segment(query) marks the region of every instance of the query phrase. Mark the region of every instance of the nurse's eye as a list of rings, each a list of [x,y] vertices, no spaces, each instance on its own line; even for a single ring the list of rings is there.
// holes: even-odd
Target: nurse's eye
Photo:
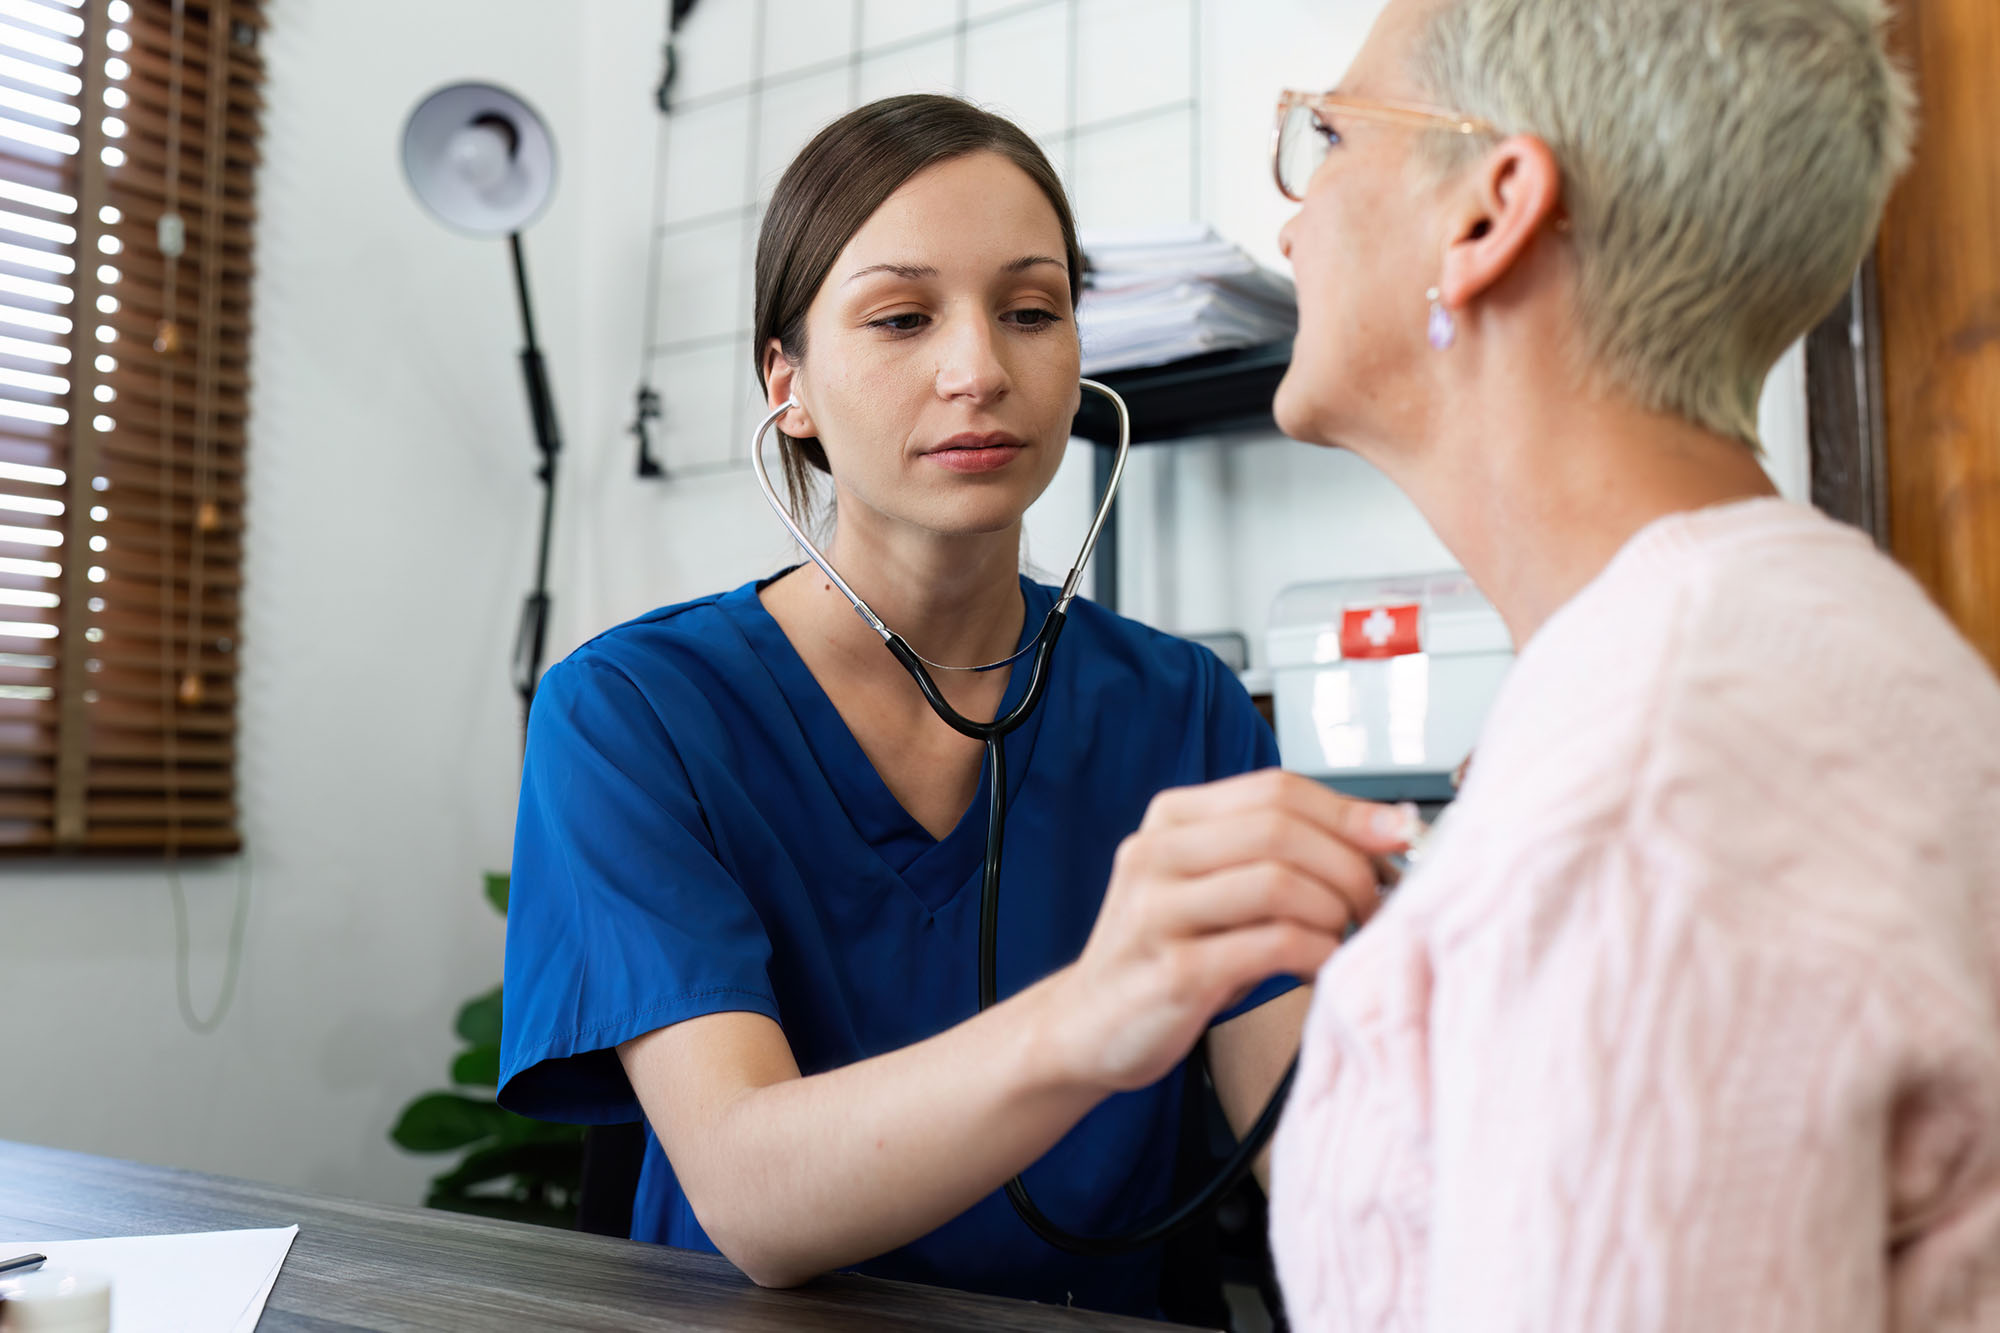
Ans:
[[[1321,113],[1315,113],[1313,119],[1313,130],[1324,139],[1329,148],[1340,144],[1342,140],[1340,133]]]
[[[1014,322],[1025,331],[1039,332],[1063,322],[1061,317],[1052,311],[1036,308],[1026,308],[1009,312],[1004,318]]]
[[[914,312],[909,312],[887,316],[869,322],[868,327],[882,329],[888,332],[899,334],[909,334],[919,331],[928,320],[928,316]]]

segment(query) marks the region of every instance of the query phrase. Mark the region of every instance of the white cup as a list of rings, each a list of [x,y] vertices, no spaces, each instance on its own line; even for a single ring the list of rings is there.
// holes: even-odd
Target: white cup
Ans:
[[[111,1283],[105,1276],[82,1270],[57,1267],[0,1279],[0,1333],[110,1333]]]

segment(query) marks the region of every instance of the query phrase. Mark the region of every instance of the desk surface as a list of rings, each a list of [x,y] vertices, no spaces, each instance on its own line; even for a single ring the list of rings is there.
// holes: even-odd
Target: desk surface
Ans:
[[[759,1289],[721,1258],[658,1246],[433,1211],[351,1201],[272,1186],[0,1141],[0,1236],[47,1240],[299,1225],[298,1236],[273,1290],[260,1331],[596,1329],[702,1331],[947,1329],[1101,1331],[1161,1330],[1157,1323],[867,1278],[834,1276],[788,1292]]]

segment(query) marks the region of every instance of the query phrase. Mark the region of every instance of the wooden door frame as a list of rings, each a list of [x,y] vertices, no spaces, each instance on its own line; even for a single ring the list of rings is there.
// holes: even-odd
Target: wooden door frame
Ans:
[[[1920,104],[1915,158],[1887,201],[1877,245],[1882,434],[1888,531],[1894,556],[1915,576],[1978,651],[2000,670],[2000,159],[1991,137],[1993,71],[2000,68],[2000,4],[1993,0],[1897,0],[1890,45],[1913,76]]]

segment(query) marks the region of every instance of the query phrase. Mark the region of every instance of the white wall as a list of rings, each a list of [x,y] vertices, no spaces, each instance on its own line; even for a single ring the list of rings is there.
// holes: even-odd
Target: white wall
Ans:
[[[421,212],[402,183],[397,150],[403,116],[435,85],[476,74],[514,86],[547,114],[565,146],[583,138],[578,40],[564,8],[528,0],[273,0],[265,49],[269,73],[258,243],[239,782],[253,896],[236,1007],[213,1037],[190,1034],[177,1014],[168,883],[159,866],[0,869],[0,1136],[413,1203],[435,1164],[401,1155],[383,1137],[403,1101],[444,1081],[455,1005],[498,981],[501,926],[479,896],[479,872],[508,862],[519,721],[504,669],[520,595],[529,577],[533,455],[513,359],[518,340],[505,246],[451,235]],[[562,407],[579,405],[583,348],[576,291],[586,196],[567,178],[556,206],[532,231],[530,257]],[[210,1009],[223,975],[236,870],[228,865],[189,869],[195,1006]]]
[[[594,229],[584,275],[585,327],[594,340],[560,547],[569,575],[557,635],[566,647],[627,616],[769,573],[792,556],[746,472],[650,484],[632,477],[633,443],[623,434],[640,374],[655,124],[635,114],[658,76],[659,7],[648,0],[596,0],[585,12],[588,213]],[[1450,567],[1454,561],[1411,505],[1367,463],[1270,434],[1136,450],[1121,501],[1122,610],[1170,630],[1242,630],[1260,661],[1266,614],[1279,589],[1291,582]],[[1196,68],[1203,127],[1196,181],[1202,216],[1272,267],[1284,268],[1275,238],[1291,207],[1271,185],[1267,157],[1273,103],[1280,88],[1331,86],[1362,43],[1380,0],[1201,0]],[[1088,40],[1078,71],[1079,120],[1157,105],[1188,88],[1189,0],[1082,0],[1078,18]],[[1187,216],[1186,134],[1167,118],[1156,153],[1142,128],[1090,141],[1117,149],[1080,149],[1068,176],[1084,227]],[[1004,78],[969,60],[966,90],[1042,135],[1064,126],[1063,7],[1057,3],[985,32]],[[681,94],[692,99],[740,84],[755,68],[754,3],[711,0],[696,11],[683,36]],[[702,110],[698,125],[716,162],[689,165],[687,143],[673,139],[666,217],[688,216],[740,201],[741,126],[719,111]],[[767,69],[778,71],[847,52],[855,0],[767,0]],[[1030,560],[1051,577],[1066,570],[1094,509],[1088,448],[1078,445],[1028,523]],[[730,236],[695,236],[677,260],[707,280],[676,286],[668,253],[667,315],[698,332],[731,327],[715,306],[731,288],[747,312],[747,278],[719,276],[737,254]],[[660,380],[668,402],[662,449],[670,460],[726,456],[728,413],[713,384],[690,385],[671,363]],[[1764,422],[1776,474],[1790,495],[1805,493],[1803,366],[1795,353],[1776,375]],[[860,96],[954,87],[951,42],[941,40],[864,69]],[[864,49],[898,33],[932,29],[953,7],[939,0],[860,0]],[[768,99],[763,139],[803,140],[803,130],[770,128],[797,104],[828,116],[847,106],[845,74],[816,75],[807,91]],[[750,388],[747,353],[723,348],[700,366],[735,395]],[[758,175],[767,191],[786,156],[765,148]],[[996,0],[973,0],[969,15],[1023,8]],[[1045,43],[1045,59],[1013,47],[1025,37]]]
[[[164,873],[157,866],[0,869],[0,1135],[409,1203],[437,1165],[397,1153],[383,1135],[406,1099],[443,1081],[455,1005],[498,979],[501,930],[478,896],[478,873],[508,862],[518,721],[505,674],[535,515],[532,451],[513,357],[519,340],[503,246],[451,235],[418,210],[400,179],[396,149],[403,116],[437,84],[477,76],[515,87],[550,119],[562,153],[558,201],[527,238],[539,316],[566,438],[555,559],[554,656],[620,618],[776,569],[787,547],[746,472],[664,485],[636,480],[627,425],[639,372],[661,0],[596,0],[574,7],[527,0],[272,0],[259,248],[241,731],[241,796],[254,900],[236,1008],[213,1037],[187,1032],[175,1009],[173,925]],[[1365,464],[1277,439],[1143,451],[1124,502],[1127,607],[1170,628],[1261,630],[1266,607],[1283,582],[1444,565],[1448,558],[1407,504]],[[1359,42],[1375,5],[1313,0],[1206,0],[1201,62],[1206,211],[1224,231],[1272,261],[1284,205],[1267,183],[1263,154],[1275,89],[1330,84]],[[190,869],[195,1004],[206,1010],[223,976],[235,868]],[[707,0],[690,24],[686,92],[716,86],[748,49],[750,0]],[[1031,521],[1030,554],[1042,568],[1065,568],[1090,508],[1088,459],[1080,448]],[[1782,471],[1802,477],[1803,399],[1795,364],[1767,413]],[[1146,64],[1143,35],[1090,58],[1081,77],[1101,90]],[[1108,174],[1136,166],[1114,157],[1078,188],[1089,221],[1137,197]],[[922,22],[944,0],[867,0],[869,23]],[[907,63],[908,84],[939,83],[933,51]],[[1134,0],[1083,0],[1088,12],[1136,14]]]
[[[580,8],[583,112],[588,129],[575,144],[581,206],[590,223],[578,288],[586,350],[576,391],[563,400],[571,440],[556,547],[559,585],[550,657],[556,657],[603,628],[660,605],[730,587],[786,564],[790,545],[746,471],[661,483],[635,477],[636,441],[628,434],[640,372],[657,125],[649,106],[660,72],[663,5],[650,0],[594,0]],[[686,25],[681,94],[691,97],[746,77],[751,5],[734,0],[706,0]],[[732,280],[713,303],[673,312],[678,319],[748,323],[748,281]],[[723,360],[721,371],[747,392],[751,369],[747,360]],[[681,400],[667,383],[669,417],[677,422]],[[701,447],[726,456],[728,445],[703,437]],[[723,435],[723,421],[702,420],[703,430]],[[733,52],[743,69],[739,75],[725,57]]]

